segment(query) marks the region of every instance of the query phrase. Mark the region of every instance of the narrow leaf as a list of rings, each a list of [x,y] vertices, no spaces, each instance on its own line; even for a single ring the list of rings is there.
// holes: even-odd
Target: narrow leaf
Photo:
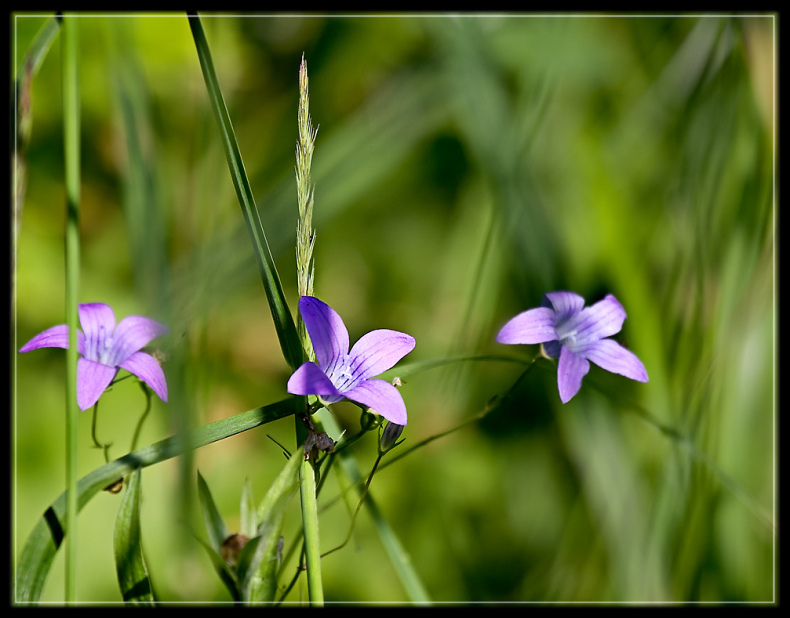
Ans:
[[[205,525],[210,543],[214,550],[221,553],[222,545],[225,540],[228,536],[227,528],[214,502],[209,487],[198,470],[198,494]]]
[[[82,508],[95,495],[124,475],[138,468],[143,468],[183,454],[187,450],[201,447],[287,416],[293,413],[294,398],[290,397],[276,403],[251,410],[229,418],[217,421],[191,431],[183,436],[174,436],[135,451],[94,470],[78,481],[77,488],[78,509]],[[66,492],[63,492],[47,509],[28,537],[17,565],[14,598],[16,603],[38,603],[53,560],[67,533],[66,516]]]
[[[150,580],[143,556],[140,523],[140,489],[141,469],[136,469],[128,478],[128,484],[117,515],[114,536],[114,548],[116,568],[120,589],[125,603],[133,605],[153,605],[154,599]]]
[[[233,184],[248,228],[280,344],[285,360],[295,370],[302,363],[302,349],[293,318],[286,301],[282,286],[255,203],[238,144],[219,84],[210,51],[200,19],[197,15],[188,15],[189,21],[209,97],[221,132],[222,145],[227,158]]]
[[[229,567],[223,557],[201,538],[192,532],[194,537],[206,550],[212,563],[220,578],[228,590],[231,596],[234,601],[241,601],[242,598],[236,575]]]
[[[253,538],[257,533],[257,520],[253,497],[251,484],[249,478],[246,478],[242,493],[240,507],[241,533],[249,538]]]

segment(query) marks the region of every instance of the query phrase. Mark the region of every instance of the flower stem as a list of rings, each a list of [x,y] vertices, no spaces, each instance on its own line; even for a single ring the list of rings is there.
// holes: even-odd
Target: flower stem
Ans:
[[[136,446],[142,426],[151,408],[151,396],[150,391],[143,381],[138,381],[141,387],[146,396],[146,407],[136,426],[131,445],[130,452],[135,450]]]
[[[526,368],[504,395],[493,398],[476,414],[457,425],[437,434],[433,435],[402,451],[396,456],[388,460],[381,468],[387,467],[403,457],[435,440],[450,434],[470,424],[480,420],[497,408],[509,399],[518,386],[526,376],[539,358],[545,358],[539,352],[529,363]]]
[[[352,536],[356,518],[368,493],[369,488],[377,468],[384,454],[380,453],[377,458],[369,475],[363,491],[355,511],[354,512],[350,523],[349,530],[346,537],[342,543],[334,548],[324,553],[321,557],[324,557],[340,549],[346,545]]]
[[[79,412],[77,405],[77,327],[78,321],[80,162],[79,136],[80,128],[76,18],[72,16],[64,16],[62,39],[62,73],[63,95],[65,184],[67,207],[65,246],[66,284],[66,321],[69,331],[69,346],[66,356],[66,483],[67,488],[66,515],[67,528],[72,532],[67,541],[65,561],[65,599],[67,603],[76,601],[76,521],[78,509],[77,498],[77,464]]]
[[[301,479],[300,488],[303,524],[304,528],[304,545],[307,576],[309,601],[311,605],[323,605],[324,600],[320,564],[320,548],[318,534],[318,518],[316,494],[315,472],[312,460],[304,460],[301,467]]]
[[[91,436],[93,441],[96,448],[102,449],[104,453],[105,463],[109,463],[109,448],[111,445],[111,443],[103,444],[99,442],[96,435],[96,431],[98,411],[98,400],[93,409],[91,431]]]

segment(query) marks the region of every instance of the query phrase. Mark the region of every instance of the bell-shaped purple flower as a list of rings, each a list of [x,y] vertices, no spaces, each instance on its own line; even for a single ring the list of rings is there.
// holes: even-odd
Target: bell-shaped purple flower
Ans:
[[[167,327],[149,318],[141,316],[128,316],[116,325],[114,313],[108,305],[101,303],[79,304],[78,311],[82,331],[77,332],[78,353],[83,357],[78,360],[77,371],[77,401],[80,408],[85,411],[95,404],[121,368],[130,372],[148,385],[163,401],[167,403],[167,388],[164,373],[158,361],[152,355],[139,351],[154,338],[170,332]],[[64,324],[53,327],[37,335],[20,349],[22,353],[45,347],[69,348],[68,326]]]
[[[299,310],[311,340],[318,364],[306,361],[292,374],[287,384],[287,392],[298,395],[317,395],[323,403],[330,404],[346,398],[368,407],[391,422],[406,426],[407,421],[406,407],[402,397],[395,386],[384,380],[372,378],[392,367],[415,347],[415,339],[408,334],[386,329],[374,330],[361,337],[349,351],[349,335],[341,318],[333,309],[318,299],[310,296],[302,296],[299,302]]]
[[[634,354],[608,337],[619,332],[626,317],[624,309],[614,296],[610,294],[592,306],[584,307],[584,299],[575,293],[560,291],[545,294],[540,308],[531,309],[515,316],[502,327],[496,339],[501,344],[542,344],[546,354],[554,358],[559,357],[558,368],[558,386],[561,400],[565,404],[579,391],[583,377],[589,372],[589,360],[606,370],[642,382],[648,382],[648,377],[644,365]]]

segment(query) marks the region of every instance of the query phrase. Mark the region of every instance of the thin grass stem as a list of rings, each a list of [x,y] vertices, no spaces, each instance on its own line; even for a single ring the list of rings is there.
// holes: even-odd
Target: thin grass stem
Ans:
[[[65,572],[65,602],[70,603],[76,601],[76,520],[78,511],[77,498],[77,466],[79,411],[77,404],[77,340],[79,277],[79,217],[80,195],[80,150],[79,145],[80,123],[76,18],[72,16],[63,16],[62,65],[65,181],[67,208],[65,248],[66,282],[66,320],[69,330],[69,347],[66,354],[66,464],[67,508],[66,516],[67,526],[73,532],[66,543]]]

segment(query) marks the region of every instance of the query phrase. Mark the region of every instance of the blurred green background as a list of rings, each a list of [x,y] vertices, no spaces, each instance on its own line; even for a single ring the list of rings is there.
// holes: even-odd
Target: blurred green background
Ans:
[[[304,51],[308,65],[312,119],[319,128],[314,159],[317,296],[339,311],[353,341],[373,328],[393,328],[415,335],[418,346],[403,362],[465,354],[510,353],[530,359],[537,349],[496,345],[496,332],[513,314],[538,305],[545,291],[572,289],[592,303],[613,292],[629,315],[618,338],[643,360],[651,381],[641,385],[593,366],[576,398],[562,406],[552,364],[539,362],[509,402],[478,422],[426,446],[376,475],[371,490],[435,602],[774,601],[776,596],[775,472],[774,17],[466,16],[201,16],[260,214],[292,309],[296,307],[294,244],[297,212],[294,161],[299,62]],[[142,313],[169,323],[173,333],[155,342],[168,356],[169,405],[156,400],[140,445],[283,398],[289,371],[282,358],[185,15],[86,16],[79,20],[82,162],[80,302],[108,302],[118,317]],[[60,42],[57,37],[33,80],[31,134],[24,148],[24,191],[15,256],[12,536],[16,560],[36,520],[64,489],[65,353],[52,348],[21,355],[14,352],[39,331],[64,322],[64,203]],[[284,419],[149,468],[143,472],[143,543],[156,596],[162,601],[220,601],[230,599],[189,529],[205,537],[194,492],[199,468],[230,528],[238,530],[240,493],[247,477],[258,500],[283,464],[279,443],[294,445],[293,420]],[[408,377],[402,390],[409,412],[406,447],[461,423],[511,386],[523,369],[511,362],[455,363]],[[321,561],[327,601],[404,602],[408,599],[364,510],[349,545]],[[120,603],[112,556],[112,533],[120,496],[102,492],[79,515],[77,600]],[[126,453],[145,399],[130,379],[102,397],[97,432],[115,458]],[[344,540],[355,500],[335,502],[320,514],[323,551]],[[47,16],[16,15],[12,23],[14,72]],[[90,441],[90,412],[81,414],[79,477],[104,463]],[[63,555],[56,557],[43,600],[63,600]],[[300,521],[296,497],[285,527],[286,548],[297,539]],[[371,435],[354,452],[366,473],[376,456]],[[318,501],[327,506],[342,491],[333,474]],[[337,414],[354,430],[354,407],[340,403]],[[288,599],[305,599],[303,577]]]

